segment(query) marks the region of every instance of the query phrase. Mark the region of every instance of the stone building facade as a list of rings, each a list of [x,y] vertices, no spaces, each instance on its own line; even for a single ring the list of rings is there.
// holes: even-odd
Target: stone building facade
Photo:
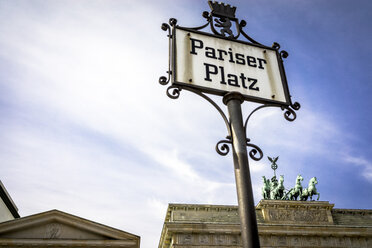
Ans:
[[[368,247],[372,247],[372,210],[340,209],[333,209],[334,205],[324,201],[311,201],[306,202],[294,201],[261,200],[256,207],[256,213],[261,247]],[[201,248],[222,247],[237,248],[241,246],[238,210],[236,206],[181,204],[169,204],[158,248]]]
[[[16,206],[0,180],[0,247],[10,248],[11,247],[36,247],[41,248],[45,247],[52,248],[72,247],[101,248],[107,247],[114,248],[140,248],[140,237],[136,235],[104,225],[76,216],[57,210],[53,210],[24,217],[20,217]]]
[[[4,247],[8,248],[13,247],[64,248],[68,247],[101,248],[107,247],[114,248],[140,248],[140,237],[136,235],[110,227],[88,220],[57,210],[49,211],[29,216],[7,221],[0,223],[0,247]]]

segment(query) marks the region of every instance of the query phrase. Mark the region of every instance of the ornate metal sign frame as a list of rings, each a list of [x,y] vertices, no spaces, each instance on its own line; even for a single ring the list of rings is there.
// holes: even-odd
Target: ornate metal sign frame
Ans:
[[[245,33],[243,29],[246,25],[246,21],[242,20],[239,22],[235,15],[236,7],[232,7],[229,5],[225,5],[210,1],[208,2],[212,10],[211,13],[206,11],[201,15],[208,21],[204,25],[197,27],[184,27],[177,25],[177,20],[174,18],[170,18],[169,25],[165,23],[162,24],[162,30],[167,31],[168,29],[169,45],[169,52],[168,77],[160,77],[159,82],[164,85],[168,84],[171,79],[172,83],[172,86],[178,86],[179,88],[190,87],[198,89],[204,92],[219,95],[223,95],[227,93],[226,91],[202,87],[188,84],[184,82],[176,82],[176,60],[175,62],[176,55],[176,30],[178,29],[209,36],[214,38],[226,40],[243,44],[269,50],[276,52],[276,55],[280,72],[281,79],[286,100],[285,102],[279,102],[274,100],[264,99],[252,96],[244,95],[245,100],[266,104],[274,104],[295,110],[299,109],[298,103],[292,103],[290,95],[285,71],[283,63],[283,59],[288,58],[288,53],[284,50],[280,50],[280,45],[276,42],[273,43],[272,47],[266,46],[258,42]],[[209,25],[212,33],[208,33],[200,31],[208,27]],[[231,29],[232,23],[235,23],[236,35],[234,35]],[[247,41],[237,39],[242,35]],[[219,30],[216,28],[222,28]]]
[[[227,155],[230,151],[228,144],[232,144],[231,135],[231,124],[224,112],[214,101],[203,92],[212,94],[223,95],[220,91],[198,87],[193,87],[188,84],[175,81],[175,63],[174,58],[175,48],[174,44],[176,39],[175,35],[176,29],[186,30],[192,32],[241,43],[276,51],[282,79],[287,101],[286,103],[281,103],[274,101],[263,100],[250,96],[243,96],[245,100],[256,102],[262,104],[255,109],[249,114],[244,123],[245,132],[247,137],[247,128],[250,117],[257,111],[263,108],[270,107],[280,107],[284,111],[284,118],[289,121],[294,121],[297,116],[295,112],[300,109],[301,105],[297,102],[292,102],[290,95],[283,63],[283,59],[287,58],[290,55],[284,50],[280,50],[280,45],[276,42],[270,47],[264,45],[251,38],[243,29],[247,24],[245,20],[239,21],[235,16],[235,12],[236,8],[226,4],[209,1],[208,2],[212,12],[204,11],[202,15],[207,21],[205,24],[197,27],[182,27],[177,24],[177,19],[173,18],[169,18],[169,24],[165,23],[161,24],[161,29],[168,32],[169,43],[168,47],[169,55],[167,76],[161,76],[158,82],[162,85],[168,85],[172,80],[172,84],[167,88],[166,95],[172,99],[177,99],[183,89],[194,93],[202,97],[212,104],[217,109],[224,121],[226,125],[228,133],[226,139],[219,141],[216,146],[217,153],[223,156]],[[250,139],[246,138],[248,146],[253,149],[248,153],[253,160],[258,161],[262,159],[263,153],[261,149],[256,145],[250,143]],[[236,35],[234,35],[231,27],[224,27],[226,22],[235,23]],[[213,34],[199,31],[207,28],[209,26]],[[242,36],[248,41],[238,40]],[[221,27],[221,30],[216,29]]]
[[[190,91],[202,97],[215,107],[225,122],[228,133],[227,137],[217,143],[216,148],[217,153],[223,156],[229,154],[231,144],[233,156],[235,177],[237,190],[242,242],[244,248],[255,248],[259,247],[259,240],[257,224],[249,166],[248,156],[255,161],[261,160],[263,156],[263,152],[257,145],[250,143],[250,139],[247,136],[247,128],[250,117],[257,111],[263,108],[270,107],[280,107],[284,112],[285,119],[289,121],[294,121],[297,117],[295,111],[300,109],[300,104],[296,102],[292,103],[287,84],[283,63],[283,58],[288,57],[288,53],[284,50],[280,51],[280,45],[275,42],[271,48],[263,45],[259,43],[246,34],[243,29],[247,23],[243,20],[239,22],[235,15],[236,7],[215,2],[209,1],[208,2],[212,12],[203,11],[203,16],[208,22],[200,27],[188,28],[178,26],[176,18],[170,18],[169,24],[163,23],[161,27],[164,31],[168,31],[169,43],[169,56],[167,77],[163,76],[159,77],[159,84],[166,85],[172,80],[172,84],[168,87],[166,92],[168,97],[175,99],[179,97],[182,90]],[[191,87],[190,85],[175,81],[175,63],[174,59],[176,34],[177,29],[210,36],[226,40],[229,40],[271,50],[275,49],[280,69],[280,73],[286,96],[286,102],[269,101],[255,98],[250,96],[245,96],[240,93],[235,91],[224,94],[222,92],[196,87]],[[257,102],[262,104],[253,110],[244,121],[241,108],[241,104],[246,100]],[[223,110],[208,96],[204,93],[218,94],[223,96],[223,102],[227,107],[229,118],[225,115]],[[205,33],[200,31],[210,25],[212,34]],[[235,23],[236,36],[233,34],[232,23]],[[242,35],[247,41],[236,40]],[[247,147],[251,147],[249,153],[247,153]]]

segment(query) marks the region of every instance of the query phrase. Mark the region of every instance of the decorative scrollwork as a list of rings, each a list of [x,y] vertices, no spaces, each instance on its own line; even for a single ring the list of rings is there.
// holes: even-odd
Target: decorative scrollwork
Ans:
[[[272,45],[272,49],[273,48],[277,50],[281,49],[280,48],[280,44],[276,42],[275,41]]]
[[[168,78],[164,76],[160,76],[162,77],[159,77],[159,83],[162,85],[167,85],[168,84],[170,79],[169,80],[169,75]]]
[[[222,140],[217,143],[215,148],[218,154],[222,156],[226,156],[229,153],[230,149],[229,144],[233,143],[230,141],[232,140]],[[228,136],[227,138],[229,138]]]
[[[245,24],[247,24],[245,20],[241,20],[239,24],[240,29],[241,29],[247,25]]]
[[[169,24],[173,27],[175,27],[177,23],[177,19],[173,18],[170,18],[169,20]]]
[[[176,99],[179,98],[180,94],[180,93],[182,89],[177,86],[172,85],[168,87],[166,93],[168,97],[172,99]]]
[[[263,152],[262,151],[257,145],[250,143],[249,144],[250,140],[251,139],[247,139],[246,146],[248,147],[252,147],[252,148],[249,152],[249,154],[250,158],[251,158],[256,161],[257,161],[261,160],[263,156]],[[255,155],[259,154],[258,155],[258,156]]]
[[[287,58],[289,55],[287,51],[283,50],[280,52],[281,59],[282,58]]]
[[[282,107],[283,111],[285,109],[286,111],[284,112],[284,116],[286,120],[291,121],[291,122],[295,120],[297,116],[295,112],[296,111],[300,109],[301,105],[297,102],[294,102],[296,103],[289,105],[291,106],[286,107]]]
[[[292,104],[291,103],[291,107],[295,110],[296,110],[296,111],[300,109],[301,106],[300,103],[296,102]]]
[[[159,79],[159,83],[162,85],[166,85],[169,83],[171,74],[171,63],[170,58],[169,56],[168,62],[168,66],[167,77],[163,76],[162,75]],[[162,23],[161,28],[164,31],[168,31],[168,36],[169,40],[168,45],[169,55],[170,57],[172,53],[171,42],[172,35],[171,34],[171,29],[169,25],[165,23]],[[176,25],[177,21],[176,19],[172,18],[169,21],[169,22],[172,26],[175,25]]]
[[[276,42],[274,42],[272,46],[272,48],[273,48],[278,51],[281,59],[286,58],[290,55],[289,54],[287,51],[283,50],[279,52],[280,46],[280,44]]]
[[[204,11],[202,14],[202,15],[207,21],[211,20],[209,19],[210,17],[210,13],[208,11]]]
[[[291,122],[295,120],[297,116],[295,112],[290,108],[285,108],[286,110],[284,113],[284,117],[287,121],[291,121]]]
[[[161,28],[163,31],[166,31],[170,29],[170,26],[168,24],[164,23],[162,23]]]

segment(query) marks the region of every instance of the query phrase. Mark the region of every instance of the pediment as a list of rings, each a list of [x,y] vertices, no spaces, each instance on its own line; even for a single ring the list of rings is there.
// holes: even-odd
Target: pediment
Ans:
[[[50,211],[1,223],[0,224],[0,239],[58,239],[81,240],[126,240],[139,241],[139,237],[135,235],[94,222],[75,216],[56,210]]]

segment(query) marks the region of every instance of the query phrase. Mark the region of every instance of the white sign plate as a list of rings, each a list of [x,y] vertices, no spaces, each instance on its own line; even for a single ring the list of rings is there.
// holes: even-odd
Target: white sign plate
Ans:
[[[174,29],[173,50],[173,83],[178,84],[185,85],[200,89],[205,92],[220,95],[235,91],[241,93],[248,100],[266,103],[276,103],[288,105],[289,99],[286,81],[279,56],[278,52],[273,48],[257,46],[247,43],[225,39],[197,32],[176,28]]]

